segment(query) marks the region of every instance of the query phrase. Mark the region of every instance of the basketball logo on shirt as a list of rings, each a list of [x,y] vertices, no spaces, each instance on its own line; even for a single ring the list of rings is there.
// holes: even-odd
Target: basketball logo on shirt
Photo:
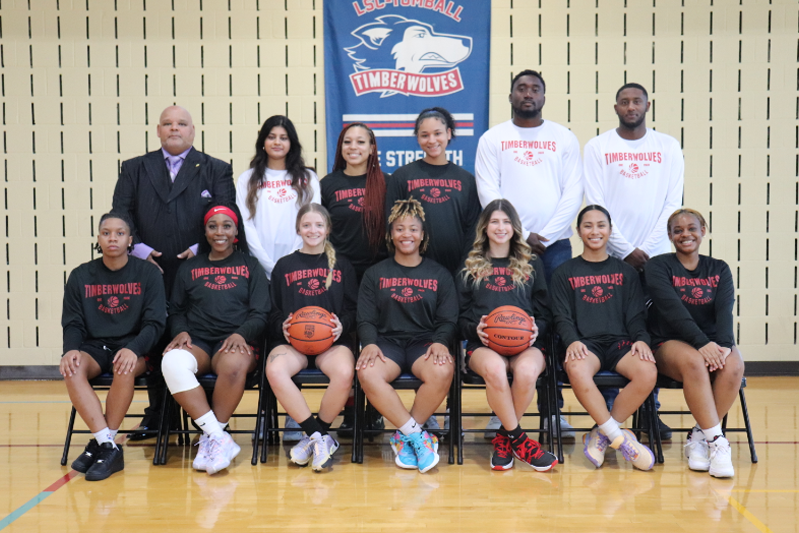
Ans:
[[[291,186],[291,180],[280,180],[278,181],[265,181],[263,187],[270,189],[267,194],[267,199],[274,203],[284,203],[292,200],[297,197],[297,193]]]
[[[595,304],[600,304],[605,302],[612,298],[616,287],[624,284],[624,274],[620,273],[614,273],[592,276],[579,276],[567,278],[573,290],[579,291],[582,300]]]
[[[228,277],[224,275],[216,275],[213,279],[213,283],[209,281],[205,282],[204,286],[213,290],[218,290],[218,291],[231,289],[237,286],[235,282],[233,281],[234,277],[228,283]],[[208,280],[208,276],[204,279]]]
[[[226,281],[226,277],[221,275],[216,277],[215,278],[215,282],[219,285],[221,285],[225,283]]]
[[[602,287],[598,286],[594,286],[592,290],[592,294],[595,298],[599,298],[603,295],[603,291]]]
[[[462,191],[462,184],[461,180],[451,179],[412,179],[407,181],[407,189],[409,193],[415,193],[419,195],[422,201],[431,204],[439,204],[447,202],[451,199],[450,193],[454,190]]]
[[[365,188],[354,188],[352,189],[343,189],[335,191],[336,201],[341,202],[345,201],[348,208],[356,212],[362,212],[363,210]]]
[[[691,278],[676,276],[672,276],[672,283],[675,288],[679,288],[680,299],[690,305],[705,305],[713,302],[713,289],[718,286],[720,278],[719,274],[705,278]]]
[[[623,168],[620,170],[620,174],[625,177],[632,179],[638,179],[648,175],[649,172],[638,166],[640,165],[633,162],[628,165],[624,169],[624,164],[620,163],[619,166]],[[649,166],[649,163],[644,163],[643,166]]]
[[[692,289],[691,293],[693,297],[698,299],[702,297],[704,293],[702,289],[700,287],[696,287]]]
[[[108,298],[107,302],[107,306],[111,308],[116,308],[119,304],[119,300],[116,296],[112,296]]]
[[[130,306],[126,303],[121,303],[120,298],[114,295],[111,295],[104,298],[99,298],[97,299],[100,304],[97,308],[102,312],[108,314],[119,314],[127,310]],[[124,296],[124,300],[129,300],[130,296]]]
[[[437,292],[438,280],[432,279],[396,278],[379,278],[379,289],[389,289],[391,298],[402,303],[410,303],[419,301],[423,299],[423,293],[430,291]]]
[[[84,285],[84,298],[94,300],[98,303],[97,309],[106,314],[119,314],[125,311],[130,307],[128,303],[123,301],[129,301],[132,295],[142,295],[141,282],[131,282],[133,283],[109,284],[102,284]]]
[[[604,288],[599,285],[595,285],[590,290],[590,295],[586,293],[586,288],[579,289],[583,293],[582,299],[587,302],[597,304],[604,303],[613,297],[613,293],[614,285],[606,285]]]
[[[310,279],[308,282],[308,288],[312,290],[318,289],[320,285],[318,279]]]

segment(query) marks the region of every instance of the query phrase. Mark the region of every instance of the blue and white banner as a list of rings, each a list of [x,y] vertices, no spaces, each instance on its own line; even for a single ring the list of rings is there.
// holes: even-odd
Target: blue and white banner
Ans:
[[[389,174],[401,166],[424,157],[412,132],[416,118],[423,109],[436,106],[446,108],[455,118],[457,139],[450,144],[447,151],[448,159],[472,172],[479,137],[488,127],[489,55],[491,2],[487,0],[324,0],[325,81],[328,170],[332,169],[338,137],[342,128],[351,122],[365,122],[377,135],[382,169]]]

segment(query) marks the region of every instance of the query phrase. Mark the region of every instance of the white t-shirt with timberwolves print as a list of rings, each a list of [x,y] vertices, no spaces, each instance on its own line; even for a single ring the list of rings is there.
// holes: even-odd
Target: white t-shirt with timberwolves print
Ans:
[[[679,143],[675,138],[651,129],[640,139],[633,141],[622,139],[614,128],[590,140],[584,148],[584,170],[586,203],[601,205],[607,208],[612,217],[613,229],[608,248],[610,255],[623,259],[638,247],[652,257],[671,251],[666,228],[668,217],[682,205],[684,177],[684,159]]]
[[[544,243],[547,247],[558,240],[567,238],[572,234],[571,225],[582,203],[583,189],[579,142],[576,137],[567,127],[545,120],[541,126],[529,128],[518,127],[510,120],[494,127],[485,132],[479,141],[475,164],[476,183],[481,204],[484,208],[491,201],[501,198],[509,200],[519,212],[526,239],[530,232],[534,232],[550,240]]]
[[[276,261],[302,247],[302,241],[296,230],[296,217],[300,207],[297,203],[297,192],[291,185],[291,178],[286,170],[282,171],[267,169],[262,188],[259,192],[255,216],[251,219],[246,203],[248,188],[252,173],[252,168],[239,175],[236,186],[236,202],[244,219],[243,223],[251,254],[256,257],[270,279]],[[318,177],[313,170],[306,169],[313,193],[311,202],[320,203],[320,186]]]

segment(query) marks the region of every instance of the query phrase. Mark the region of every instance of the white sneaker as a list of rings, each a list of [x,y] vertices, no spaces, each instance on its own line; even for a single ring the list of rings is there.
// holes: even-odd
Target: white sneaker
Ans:
[[[300,424],[290,416],[286,414],[285,421],[285,428],[287,428],[283,433],[282,439],[284,443],[299,442],[302,438],[304,434],[300,429]],[[289,431],[289,429],[295,430],[297,431]]]
[[[320,472],[324,469],[331,466],[333,453],[338,449],[338,443],[328,435],[323,436],[318,432],[314,432],[310,438],[312,442],[313,456],[313,460],[312,467],[315,472]]]
[[[200,471],[206,471],[208,460],[208,454],[209,440],[207,436],[204,434],[200,436],[198,444],[197,443],[198,449],[196,456],[192,464],[193,469]]]
[[[493,439],[496,435],[497,431],[501,426],[501,421],[496,415],[492,415],[485,429],[484,438],[489,440]]]
[[[724,436],[720,435],[708,444],[710,452],[710,461],[709,472],[711,476],[719,478],[724,477],[734,477],[734,468],[731,459],[731,450],[729,442]]]
[[[561,439],[575,439],[576,433],[574,427],[570,425],[568,421],[562,416],[560,416],[561,434]],[[544,430],[548,430],[549,426],[549,419],[544,419]],[[551,418],[552,422],[554,423],[555,416],[553,415]]]
[[[294,463],[300,466],[307,466],[313,455],[313,443],[307,435],[303,434],[303,436],[299,442],[290,450],[290,460]]]
[[[696,471],[708,471],[710,467],[709,447],[702,431],[695,426],[689,433],[685,449],[685,455],[688,460],[689,469]]]
[[[223,432],[221,436],[213,436],[209,437],[208,452],[208,460],[206,470],[207,474],[214,474],[228,467],[233,459],[240,453],[241,449],[233,440],[229,433]]]

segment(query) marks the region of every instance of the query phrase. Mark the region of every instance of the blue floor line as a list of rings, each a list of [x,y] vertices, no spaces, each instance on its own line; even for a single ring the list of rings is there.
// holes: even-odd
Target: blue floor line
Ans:
[[[6,517],[0,522],[0,530],[4,529],[37,505],[51,494],[53,492],[42,492],[21,506]]]

